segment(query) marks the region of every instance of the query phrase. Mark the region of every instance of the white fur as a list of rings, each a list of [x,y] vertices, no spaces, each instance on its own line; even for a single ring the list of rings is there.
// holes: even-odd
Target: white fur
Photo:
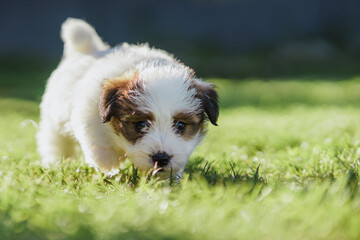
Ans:
[[[73,156],[75,143],[79,142],[87,163],[104,171],[118,169],[120,163],[127,155],[136,167],[147,170],[153,167],[153,163],[149,155],[164,151],[173,156],[169,165],[165,168],[181,172],[184,168],[191,153],[204,137],[199,133],[190,140],[185,140],[173,132],[173,115],[180,112],[196,112],[201,104],[199,99],[194,98],[196,89],[189,90],[191,70],[178,62],[174,58],[164,51],[150,48],[146,45],[135,46],[126,44],[110,49],[107,44],[103,43],[92,27],[82,20],[74,19],[69,19],[63,24],[61,35],[64,42],[64,56],[58,67],[50,76],[41,105],[41,116],[40,129],[37,135],[38,150],[45,165],[52,164],[62,157]],[[133,101],[138,103],[142,111],[151,112],[155,119],[145,136],[134,144],[128,142],[121,136],[116,135],[110,123],[102,123],[99,113],[99,106],[102,83],[108,79],[119,77],[129,71],[137,71],[145,92],[138,97],[134,97]]]

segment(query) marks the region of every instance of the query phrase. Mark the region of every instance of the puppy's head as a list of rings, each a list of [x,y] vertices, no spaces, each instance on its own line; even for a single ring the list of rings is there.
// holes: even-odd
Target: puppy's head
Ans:
[[[215,126],[219,114],[218,97],[216,92],[211,84],[203,82],[195,78],[191,70],[187,67],[174,65],[175,66],[156,66],[134,71],[117,78],[106,80],[102,87],[100,107],[100,113],[103,123],[110,123],[119,138],[119,143],[124,149],[129,157],[136,167],[145,170],[152,168],[156,165],[168,171],[171,169],[175,172],[183,170],[191,153],[200,142],[206,133],[206,125],[208,120]]]

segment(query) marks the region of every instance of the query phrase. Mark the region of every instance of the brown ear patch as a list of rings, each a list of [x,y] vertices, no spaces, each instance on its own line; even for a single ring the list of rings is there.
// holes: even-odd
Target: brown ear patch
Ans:
[[[129,73],[117,78],[109,79],[104,82],[102,86],[101,99],[99,107],[100,115],[103,123],[109,122],[117,134],[123,136],[128,142],[134,143],[139,139],[143,137],[144,134],[136,130],[136,123],[142,121],[147,122],[153,120],[153,115],[137,111],[138,107],[131,98],[143,92],[143,88],[139,82],[137,73],[129,74]]]
[[[124,108],[121,105],[125,106],[127,102],[130,102],[129,95],[129,91],[139,87],[137,83],[138,74],[136,73],[131,75],[125,74],[119,78],[109,79],[104,82],[102,86],[100,98],[99,112],[103,123],[110,121],[113,116],[118,112],[120,108]]]
[[[209,120],[213,125],[217,126],[217,121],[219,114],[218,94],[217,93],[214,88],[214,85],[210,84],[211,83],[197,82],[195,81],[192,85],[191,87],[196,89],[197,93],[196,93],[195,97],[199,98],[202,102],[202,106],[206,115]]]

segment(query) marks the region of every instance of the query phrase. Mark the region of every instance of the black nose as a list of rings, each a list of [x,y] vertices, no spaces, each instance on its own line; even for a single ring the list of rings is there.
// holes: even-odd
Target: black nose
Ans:
[[[167,154],[168,153],[162,152],[164,153],[157,153],[152,156],[152,160],[155,162],[153,163],[158,162],[158,166],[161,167],[162,167],[168,164],[168,163],[171,158],[172,157]]]

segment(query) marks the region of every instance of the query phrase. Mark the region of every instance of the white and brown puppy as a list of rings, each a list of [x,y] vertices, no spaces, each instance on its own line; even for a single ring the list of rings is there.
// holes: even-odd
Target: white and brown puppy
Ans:
[[[87,163],[104,171],[116,170],[123,159],[127,156],[137,168],[144,170],[151,169],[156,165],[167,171],[172,170],[181,174],[191,153],[203,138],[206,132],[207,119],[216,126],[218,115],[218,101],[217,94],[212,85],[201,81],[194,76],[194,72],[164,51],[150,48],[146,45],[135,46],[126,44],[112,48],[103,42],[92,27],[82,20],[68,19],[62,26],[61,36],[64,42],[64,56],[58,67],[50,76],[41,105],[41,118],[40,127],[37,137],[38,149],[44,164],[48,165],[63,157],[73,156],[75,143],[79,142]]]

